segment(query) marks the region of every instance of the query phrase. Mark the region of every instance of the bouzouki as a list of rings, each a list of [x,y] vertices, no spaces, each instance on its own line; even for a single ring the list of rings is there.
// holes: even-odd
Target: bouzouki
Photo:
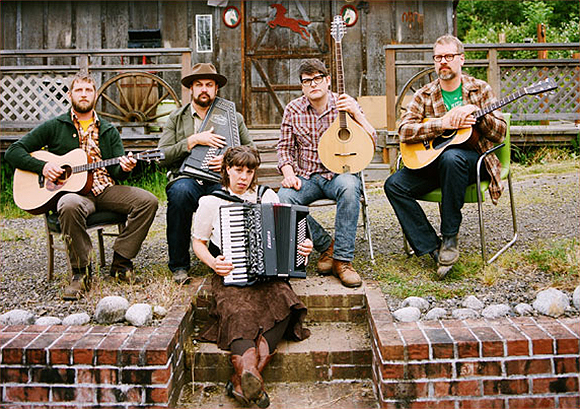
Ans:
[[[51,209],[62,194],[67,193],[73,193],[86,194],[92,189],[92,170],[117,164],[121,161],[119,157],[91,163],[84,150],[77,148],[64,155],[59,156],[44,150],[32,152],[31,156],[47,162],[53,162],[61,166],[65,170],[56,182],[50,181],[40,174],[19,169],[15,170],[13,186],[13,196],[15,204],[20,208],[32,214],[41,214]],[[134,159],[148,161],[156,161],[164,159],[164,152],[158,149],[154,149],[132,155]]]
[[[420,169],[432,163],[447,147],[464,143],[469,143],[474,133],[472,126],[455,130],[448,130],[431,140],[415,143],[400,143],[400,148],[402,159],[406,167],[412,169]],[[552,90],[556,88],[555,82],[551,79],[547,78],[528,87],[524,87],[515,93],[493,103],[488,105],[472,114],[476,120],[485,115],[526,95],[533,95]],[[434,120],[436,118],[425,118],[422,123]]]
[[[373,139],[360,124],[358,124],[346,111],[339,111],[338,117],[323,134],[318,144],[318,154],[325,167],[335,173],[357,173],[364,169],[371,161],[374,155],[375,147]],[[341,42],[346,30],[341,16],[335,16],[331,26],[331,34],[336,44],[337,88],[339,95],[345,93],[342,53]]]

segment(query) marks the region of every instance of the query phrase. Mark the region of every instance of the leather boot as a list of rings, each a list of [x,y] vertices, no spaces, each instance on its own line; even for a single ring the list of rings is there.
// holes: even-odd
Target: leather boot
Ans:
[[[263,386],[263,380],[257,368],[258,360],[258,353],[256,348],[252,347],[245,351],[242,356],[236,355],[232,355],[231,359],[236,373],[241,378],[241,389],[245,398],[250,401],[256,401],[260,399],[264,391]]]
[[[92,270],[91,265],[81,268],[72,268],[72,280],[70,284],[66,287],[64,291],[63,298],[65,300],[77,301],[85,291],[86,292],[90,291]]]
[[[328,249],[323,252],[320,256],[317,263],[317,268],[320,275],[328,275],[332,273],[332,269],[333,259],[332,257],[333,253],[334,241],[333,239]]]
[[[452,236],[444,236],[439,253],[438,262],[440,266],[450,266],[457,262],[459,258],[458,239],[457,235]]]
[[[267,365],[271,360],[278,350],[275,350],[271,355],[269,352],[269,345],[266,339],[260,334],[256,342],[259,354],[259,358],[257,368],[261,375]],[[264,390],[261,398],[255,401],[256,405],[261,408],[267,408],[270,403],[269,397],[266,391]]]
[[[226,385],[226,391],[229,396],[234,398],[240,403],[245,406],[249,406],[250,402],[246,398],[243,393],[241,385],[241,377],[243,369],[240,365],[236,366],[236,363],[240,363],[237,358],[234,363],[234,357],[242,358],[237,355],[231,355],[231,361],[234,367],[234,373],[229,381]]]
[[[110,270],[111,277],[115,278],[119,281],[134,284],[141,282],[141,279],[135,275],[132,261],[122,256],[116,252],[114,252],[113,259]]]
[[[332,271],[335,276],[338,277],[344,286],[352,288],[353,287],[358,287],[362,285],[362,280],[358,273],[353,269],[351,262],[338,260],[334,260],[332,268]]]

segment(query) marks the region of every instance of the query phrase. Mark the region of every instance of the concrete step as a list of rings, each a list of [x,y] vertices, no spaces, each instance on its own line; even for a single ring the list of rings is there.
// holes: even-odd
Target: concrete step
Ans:
[[[282,341],[278,347],[278,351],[266,368],[263,373],[264,379],[270,382],[331,381],[351,381],[371,378],[371,365],[372,357],[369,332],[366,324],[329,322],[325,323],[312,323],[307,326],[311,331],[310,338],[300,342]],[[211,343],[199,343],[194,347],[193,360],[188,358],[188,365],[195,367],[193,375],[195,382],[223,382],[231,377],[232,371],[229,353],[218,349],[216,345]]]
[[[370,409],[379,407],[373,389],[371,380],[344,383],[312,382],[278,383],[266,383],[266,388],[271,402],[269,409],[281,409],[302,408],[306,409],[323,408],[345,408]],[[184,385],[177,408],[221,408],[225,409],[242,407],[232,398],[226,397],[223,384],[206,384],[196,383],[194,388],[192,384]]]

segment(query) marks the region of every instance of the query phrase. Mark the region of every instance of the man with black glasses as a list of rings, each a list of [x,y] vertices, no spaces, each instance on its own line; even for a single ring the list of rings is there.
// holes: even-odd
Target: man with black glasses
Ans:
[[[320,199],[328,198],[337,201],[337,208],[335,220],[335,240],[309,215],[309,225],[315,249],[321,253],[317,267],[321,274],[333,274],[340,279],[343,285],[349,287],[357,287],[362,284],[362,280],[351,264],[354,257],[355,239],[360,206],[361,180],[359,175],[350,173],[334,174],[323,165],[318,154],[318,144],[321,137],[338,116],[338,111],[345,111],[364,128],[367,133],[375,138],[377,133],[366,118],[355,100],[346,94],[339,95],[330,91],[331,79],[325,66],[320,60],[310,59],[302,62],[299,68],[299,76],[302,87],[303,96],[293,100],[285,108],[278,145],[278,166],[283,176],[282,187],[278,193],[281,202],[306,205]]]
[[[506,131],[506,124],[500,112],[496,110],[482,117],[477,122],[471,114],[495,100],[489,84],[462,73],[462,67],[465,61],[463,43],[453,35],[445,35],[438,38],[433,47],[433,58],[438,78],[417,91],[402,117],[398,130],[400,141],[407,144],[426,143],[441,135],[444,131],[472,127],[474,137],[462,144],[448,146],[433,162],[416,169],[403,168],[388,178],[385,183],[384,189],[408,240],[416,255],[430,254],[438,266],[438,277],[443,278],[459,258],[458,233],[462,218],[461,212],[467,186],[476,181],[476,164],[480,155],[504,138]],[[429,222],[416,199],[437,188],[442,189],[440,238]],[[485,160],[484,175],[491,180],[489,190],[493,204],[497,203],[503,189],[500,182],[501,164],[495,155],[488,155]]]

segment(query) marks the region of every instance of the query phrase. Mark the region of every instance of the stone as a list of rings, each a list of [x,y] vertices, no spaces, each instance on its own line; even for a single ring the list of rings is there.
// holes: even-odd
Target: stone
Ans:
[[[101,324],[111,324],[122,321],[124,320],[126,311],[129,307],[129,302],[124,297],[118,296],[108,296],[101,299],[97,305],[95,312],[95,321]]]
[[[474,319],[479,318],[479,313],[476,311],[470,308],[459,308],[461,309],[456,309],[452,311],[452,317],[455,319],[461,320],[466,319]]]
[[[427,312],[425,316],[425,320],[439,320],[444,319],[447,315],[447,311],[443,308],[436,307],[438,308],[434,308]]]
[[[161,318],[165,317],[166,316],[168,312],[166,308],[158,305],[153,308],[153,312],[154,316]]]
[[[421,312],[427,311],[429,308],[429,302],[425,299],[420,297],[416,297],[412,296],[413,297],[408,297],[403,301],[402,306],[403,307],[414,307],[418,308]]]
[[[526,303],[520,303],[514,307],[515,312],[519,315],[521,316],[525,316],[532,315],[533,311],[534,310],[532,306]]]
[[[480,310],[484,308],[484,304],[476,297],[472,295],[470,295],[463,301],[462,306],[466,308],[476,310]]]
[[[0,324],[5,326],[14,325],[30,325],[34,324],[36,319],[34,315],[30,312],[26,310],[15,309],[10,311],[9,311],[4,314],[0,315]]]
[[[152,319],[153,315],[153,310],[151,306],[147,304],[141,303],[137,303],[128,308],[125,314],[125,320],[129,322],[130,324],[138,327],[146,325],[150,323]]]
[[[556,318],[562,315],[570,305],[568,296],[561,291],[554,288],[548,288],[547,290],[539,291],[533,304],[534,309],[542,314]]]
[[[86,313],[75,313],[77,314],[72,314],[66,317],[62,320],[62,325],[84,325],[90,322],[90,316]]]
[[[404,307],[393,312],[393,316],[397,321],[406,322],[414,322],[419,321],[421,315],[421,311],[416,307]]]
[[[580,286],[577,286],[573,293],[573,304],[577,310],[580,310]]]
[[[482,317],[489,319],[495,319],[507,316],[511,314],[511,308],[506,304],[493,304],[483,309],[482,314],[481,312]]]
[[[42,317],[37,319],[35,323],[35,325],[44,325],[48,326],[53,325],[61,325],[63,320],[57,317],[48,316],[46,317]]]

